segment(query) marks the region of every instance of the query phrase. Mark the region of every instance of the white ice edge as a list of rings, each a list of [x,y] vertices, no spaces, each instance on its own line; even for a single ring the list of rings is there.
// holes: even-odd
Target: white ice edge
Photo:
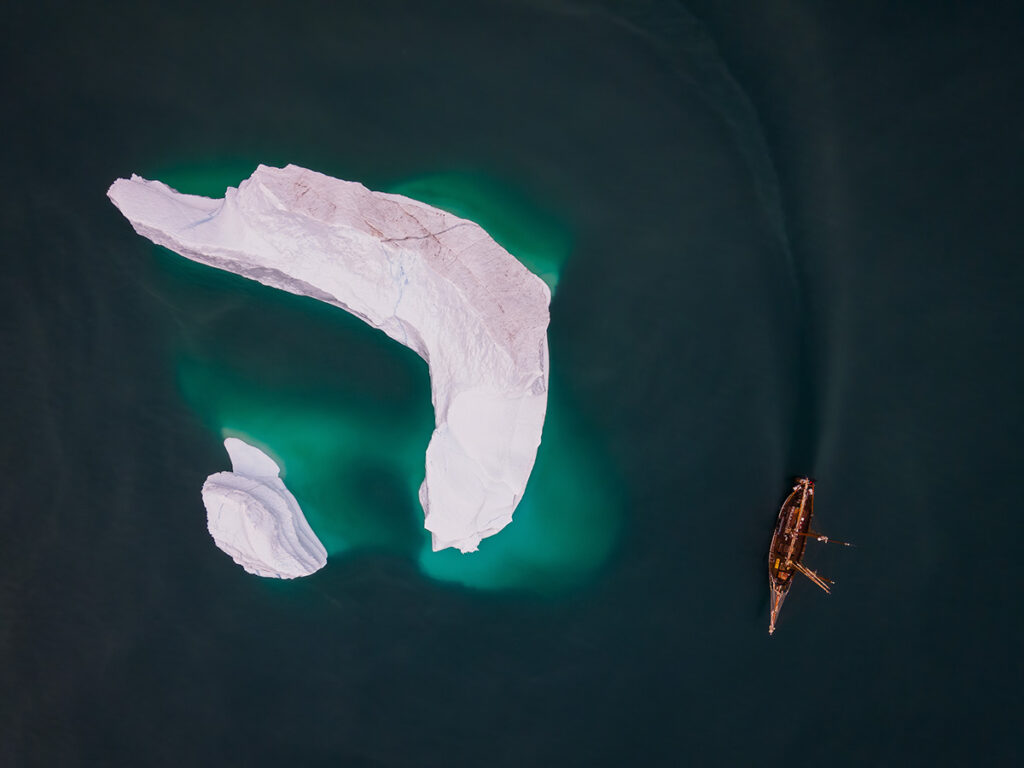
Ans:
[[[295,498],[280,479],[278,466],[271,458],[257,448],[235,438],[227,438],[224,443],[232,462],[232,471],[214,474],[208,477],[202,489],[202,496],[207,512],[208,529],[217,546],[248,572],[261,576],[288,579],[309,575],[326,565],[326,550],[307,522]]]
[[[286,291],[319,299],[348,311],[421,355],[428,362],[436,424],[426,454],[426,476],[419,493],[434,550],[455,546],[466,553],[509,523],[525,489],[539,446],[547,404],[549,289],[475,223],[402,196],[371,191],[363,186],[290,165],[282,169],[260,166],[252,176],[218,200],[178,193],[165,184],[136,177],[114,181],[107,194],[139,234],[186,257]]]

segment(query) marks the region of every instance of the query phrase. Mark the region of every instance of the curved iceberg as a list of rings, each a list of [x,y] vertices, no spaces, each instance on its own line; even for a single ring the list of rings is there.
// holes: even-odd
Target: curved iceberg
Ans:
[[[139,234],[186,257],[288,291],[322,300],[348,311],[420,354],[429,365],[436,426],[427,450],[425,479],[419,493],[434,550],[455,546],[466,553],[508,524],[523,494],[536,457],[547,405],[549,288],[474,223],[403,196],[370,191],[363,186],[290,165],[282,169],[260,166],[252,176],[218,200],[182,194],[159,182],[134,177],[115,181],[107,194]]]
[[[280,478],[278,465],[262,451],[236,438],[227,438],[224,443],[232,463],[232,471],[219,473],[209,476],[203,486],[202,495],[207,512],[208,528],[217,546],[248,572],[261,576],[290,579],[314,573],[326,564],[327,552],[308,524],[294,496],[289,492]]]

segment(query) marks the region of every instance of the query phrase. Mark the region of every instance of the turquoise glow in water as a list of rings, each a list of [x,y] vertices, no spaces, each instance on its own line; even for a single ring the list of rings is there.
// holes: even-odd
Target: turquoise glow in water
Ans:
[[[380,547],[411,555],[419,548],[422,520],[416,492],[423,473],[423,456],[433,423],[429,400],[399,423],[375,406],[344,393],[332,392],[327,386],[312,390],[285,382],[267,386],[259,382],[257,370],[232,370],[221,360],[182,359],[178,367],[180,385],[189,403],[198,410],[209,427],[224,436],[238,436],[268,452],[280,464],[286,484],[296,497],[309,522],[331,555],[362,547]]]
[[[568,586],[585,580],[604,562],[612,549],[618,527],[620,503],[600,457],[572,423],[572,413],[558,395],[557,387],[552,387],[543,439],[527,490],[515,513],[513,522],[499,533],[482,541],[478,552],[466,556],[452,549],[432,553],[426,540],[418,558],[423,571],[433,577],[482,588],[506,588],[529,587],[547,589]]]
[[[354,549],[376,548],[415,558],[426,576],[482,589],[522,588],[545,591],[580,583],[594,574],[612,551],[621,513],[616,486],[594,445],[582,433],[560,389],[557,361],[553,365],[548,415],[535,469],[511,525],[481,543],[479,552],[431,551],[417,494],[424,475],[423,458],[433,425],[426,365],[415,354],[335,308],[164,254],[171,304],[186,305],[180,316],[188,331],[176,367],[182,394],[206,426],[221,437],[239,436],[273,455],[315,532],[333,557]],[[569,251],[570,237],[549,217],[498,183],[476,175],[440,174],[396,185],[391,189],[477,221],[519,258],[517,248],[531,255],[523,260],[553,287]],[[184,170],[157,177],[181,191],[218,197],[251,173],[254,164],[240,164],[200,173]]]

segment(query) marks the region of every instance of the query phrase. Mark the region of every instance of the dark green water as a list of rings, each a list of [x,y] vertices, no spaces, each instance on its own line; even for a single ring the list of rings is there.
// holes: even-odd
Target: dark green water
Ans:
[[[1022,64],[1018,13],[992,4],[957,11],[870,3],[820,9],[819,4],[511,2],[451,3],[396,2],[84,9],[39,4],[5,13],[5,106],[2,316],[4,490],[0,512],[0,765],[606,766],[753,765],[780,753],[790,765],[1015,765],[1021,716],[1020,520],[1022,220]],[[550,334],[553,397],[535,472],[514,523],[472,556],[428,552],[415,495],[432,422],[426,366],[417,356],[335,309],[187,262],[138,238],[103,195],[112,179],[135,172],[218,197],[259,163],[300,165],[422,199],[475,219],[554,287]],[[332,555],[326,569],[287,584],[248,576],[211,543],[198,490],[209,473],[228,467],[223,435],[237,433],[268,447]],[[806,583],[793,587],[776,636],[768,638],[765,552],[778,505],[796,473],[816,476],[819,527],[859,549],[814,548],[807,562],[839,583],[828,598]]]

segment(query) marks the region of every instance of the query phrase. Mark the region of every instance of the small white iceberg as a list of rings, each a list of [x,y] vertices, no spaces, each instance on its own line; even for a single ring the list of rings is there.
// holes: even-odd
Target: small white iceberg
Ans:
[[[182,194],[161,183],[134,176],[114,182],[107,194],[139,234],[190,259],[342,308],[420,354],[429,364],[436,427],[426,453],[425,477],[419,495],[434,550],[453,546],[467,553],[511,522],[534,465],[546,414],[549,369],[547,336],[550,290],[475,223],[403,196],[382,193],[298,167],[274,168],[262,166],[221,200]]]
[[[307,522],[295,498],[280,479],[278,465],[262,451],[236,438],[227,438],[224,443],[232,463],[232,471],[219,473],[209,476],[203,486],[202,495],[207,512],[208,529],[217,546],[248,572],[260,576],[288,579],[310,575],[325,566],[328,553]]]

